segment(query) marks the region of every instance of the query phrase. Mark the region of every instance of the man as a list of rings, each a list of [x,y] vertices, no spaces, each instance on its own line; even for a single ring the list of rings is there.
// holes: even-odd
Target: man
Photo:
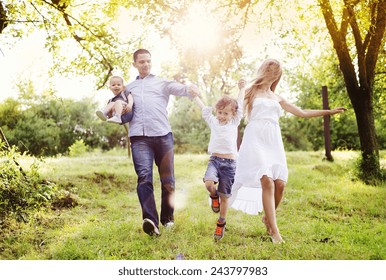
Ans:
[[[151,68],[152,64],[150,51],[144,49],[138,49],[133,56],[134,60],[133,65],[138,71],[137,79],[126,86],[126,90],[132,94],[134,101],[134,116],[130,123],[129,135],[131,144],[132,156],[136,173],[138,177],[137,186],[137,193],[142,208],[143,228],[144,232],[150,235],[159,235],[159,222],[166,227],[172,227],[174,224],[174,202],[175,188],[174,165],[174,142],[170,124],[167,117],[167,107],[170,95],[183,96],[188,96],[190,91],[189,87],[180,83],[164,79],[151,74]],[[159,219],[154,196],[153,181],[153,161],[157,165],[161,183],[161,206],[160,221]]]

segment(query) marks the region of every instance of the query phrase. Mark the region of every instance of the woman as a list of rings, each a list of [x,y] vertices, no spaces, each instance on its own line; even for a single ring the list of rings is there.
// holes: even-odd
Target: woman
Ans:
[[[232,207],[250,214],[257,214],[263,210],[265,214],[262,219],[271,238],[273,243],[283,243],[276,221],[276,210],[280,203],[288,177],[288,172],[284,148],[279,125],[279,119],[282,109],[299,117],[307,118],[340,113],[347,110],[341,107],[330,110],[304,110],[287,101],[281,96],[274,92],[279,82],[282,74],[281,64],[276,59],[266,59],[258,69],[257,76],[251,87],[246,90],[244,101],[244,111],[248,122],[244,132],[243,140],[240,148],[235,177],[235,181],[232,187],[232,197],[230,201]]]

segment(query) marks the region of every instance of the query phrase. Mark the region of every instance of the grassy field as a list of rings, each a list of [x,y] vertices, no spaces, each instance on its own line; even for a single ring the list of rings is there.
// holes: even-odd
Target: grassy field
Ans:
[[[136,192],[136,177],[131,159],[128,159],[126,149],[118,153],[92,154],[77,158],[64,157],[47,159],[41,164],[41,174],[76,196],[79,203],[75,208],[39,211],[27,224],[13,224],[0,234],[0,259],[17,260],[168,260],[176,259],[178,254],[188,260],[250,260],[255,259],[276,260],[359,260],[386,259],[386,186],[367,186],[353,179],[352,166],[357,154],[349,151],[333,152],[334,162],[323,161],[323,152],[288,152],[287,156],[290,175],[284,198],[277,214],[279,228],[286,243],[278,245],[272,244],[261,221],[261,216],[250,216],[234,210],[229,211],[225,236],[220,242],[214,242],[212,237],[217,217],[208,206],[208,195],[203,185],[202,180],[208,157],[207,155],[176,155],[175,161],[176,183],[176,194],[175,227],[170,230],[160,228],[162,234],[158,238],[150,237],[143,232],[140,208]],[[155,190],[158,206],[160,199],[160,188],[157,176],[155,172]],[[386,160],[385,153],[382,153],[382,165]]]

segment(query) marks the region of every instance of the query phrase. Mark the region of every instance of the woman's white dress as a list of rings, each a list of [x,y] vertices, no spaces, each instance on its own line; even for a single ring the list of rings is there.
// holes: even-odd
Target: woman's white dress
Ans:
[[[261,179],[263,175],[266,175],[274,180],[279,179],[286,182],[288,178],[288,172],[285,153],[279,125],[279,120],[282,111],[279,102],[273,99],[265,98],[255,98],[249,120],[244,132],[243,138],[239,152],[235,177],[235,181],[232,188],[232,195],[230,202],[232,208],[251,214],[256,215],[263,210],[262,197]]]

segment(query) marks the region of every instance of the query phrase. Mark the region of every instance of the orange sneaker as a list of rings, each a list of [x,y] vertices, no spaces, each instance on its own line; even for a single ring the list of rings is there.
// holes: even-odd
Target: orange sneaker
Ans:
[[[218,213],[220,210],[220,201],[219,196],[211,196],[210,194],[211,202],[211,207],[213,211],[213,212]]]
[[[225,230],[226,222],[222,223],[217,222],[217,224],[214,235],[214,239],[217,241],[218,241],[223,238]]]

